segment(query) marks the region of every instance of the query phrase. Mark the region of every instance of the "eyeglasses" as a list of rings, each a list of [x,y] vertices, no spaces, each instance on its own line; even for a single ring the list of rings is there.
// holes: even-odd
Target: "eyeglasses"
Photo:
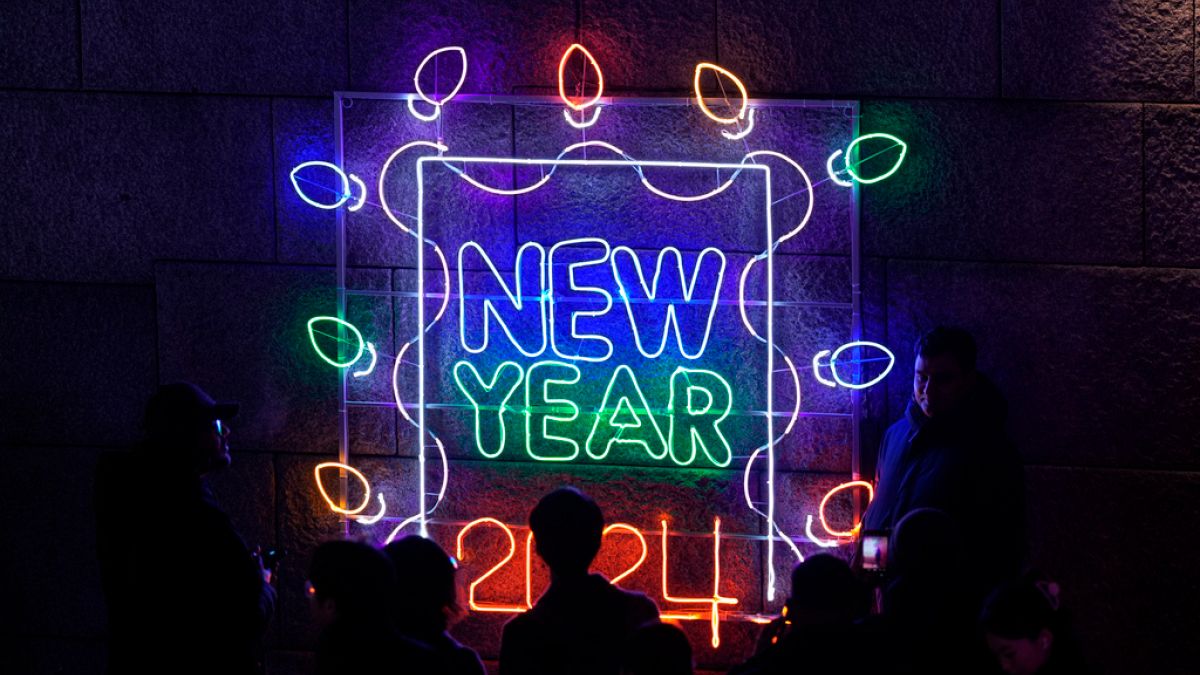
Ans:
[[[213,426],[219,437],[224,438],[228,437],[231,430],[229,426],[219,419],[213,419]]]

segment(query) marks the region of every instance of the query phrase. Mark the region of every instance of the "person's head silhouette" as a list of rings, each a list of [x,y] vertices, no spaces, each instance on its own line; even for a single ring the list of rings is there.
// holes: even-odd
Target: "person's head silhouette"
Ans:
[[[794,623],[806,625],[847,622],[865,614],[869,608],[868,595],[845,561],[828,554],[817,554],[809,557],[793,569],[791,594],[786,603],[789,619]]]
[[[228,422],[239,411],[236,403],[218,403],[196,385],[185,382],[176,382],[160,386],[147,404],[144,421],[147,448],[153,452],[155,461],[188,473],[203,474],[230,466],[228,438],[230,430]]]
[[[600,548],[604,524],[603,514],[595,502],[589,497],[575,488],[565,487],[557,489],[543,497],[531,512],[529,521],[534,537],[537,552],[549,567],[553,578],[560,579],[586,575],[589,567]]]
[[[395,576],[390,561],[377,549],[367,544],[354,541],[336,540],[320,544],[313,554],[306,591],[310,599],[316,621],[322,628],[335,621],[350,623],[387,622],[388,599],[394,588]]]
[[[415,635],[437,634],[445,630],[451,617],[458,613],[454,563],[444,550],[434,541],[415,535],[410,535],[385,546],[384,552],[392,562],[396,573],[397,591],[394,602],[397,626],[406,634]]]
[[[649,623],[640,627],[630,636],[625,645],[621,671],[622,675],[693,675],[693,658],[690,644],[684,632],[676,626],[666,623]]]

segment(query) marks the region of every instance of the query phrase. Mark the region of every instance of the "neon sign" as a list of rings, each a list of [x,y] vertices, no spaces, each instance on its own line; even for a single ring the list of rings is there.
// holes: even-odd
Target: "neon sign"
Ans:
[[[389,135],[361,132],[338,142],[348,156],[386,157],[371,179],[374,195],[338,161],[298,165],[291,174],[298,199],[337,215],[341,236],[363,223],[383,222],[406,248],[393,289],[342,287],[338,309],[308,322],[309,340],[318,357],[342,377],[343,406],[392,406],[418,432],[402,456],[378,460],[411,464],[414,484],[373,485],[351,462],[354,439],[345,426],[339,462],[323,462],[313,471],[317,491],[332,515],[392,539],[408,531],[437,538],[469,567],[468,607],[486,615],[513,614],[533,606],[537,590],[531,532],[473,495],[468,513],[446,496],[460,471],[494,472],[499,488],[512,470],[541,490],[538,470],[553,478],[614,466],[646,496],[642,512],[618,504],[617,521],[605,529],[605,547],[617,546],[627,557],[611,579],[654,594],[666,619],[710,622],[710,644],[719,649],[721,620],[763,621],[781,597],[777,575],[808,552],[853,541],[859,525],[844,513],[847,497],[870,498],[860,482],[835,486],[818,502],[800,498],[784,479],[795,480],[796,428],[824,416],[858,421],[847,402],[887,377],[895,358],[882,344],[864,340],[849,318],[858,303],[816,300],[810,306],[845,311],[846,322],[826,344],[780,344],[779,313],[807,303],[791,299],[776,262],[815,219],[828,229],[827,203],[896,173],[908,149],[901,140],[882,134],[861,135],[849,124],[803,153],[791,148],[751,149],[752,131],[780,125],[778,103],[752,100],[740,78],[715,63],[696,64],[692,98],[671,105],[698,111],[714,125],[713,156],[728,157],[728,139],[748,145],[740,159],[683,161],[634,157],[619,138],[590,138],[602,108],[608,121],[627,123],[640,106],[605,97],[602,68],[585,46],[574,43],[558,60],[558,96],[533,101],[465,95],[467,49],[447,46],[426,55],[414,74],[415,94],[377,97],[430,124],[437,138],[403,141],[381,151],[372,144]],[[479,106],[509,105],[569,135],[553,152],[524,156],[455,153],[454,127]],[[682,544],[708,526],[712,528],[711,590],[668,574],[669,555],[689,560],[701,554]],[[663,471],[732,488],[733,501],[656,501]],[[374,334],[346,320],[356,303],[393,302],[395,334]],[[755,547],[757,571],[721,575],[722,544]],[[442,95],[427,86],[432,65],[447,57],[460,67],[450,92]],[[829,410],[810,410],[803,393],[810,382],[830,401],[847,401]],[[866,162],[888,152],[900,155],[886,171]],[[824,162],[827,176],[814,181],[804,167]],[[339,119],[345,125],[356,109],[339,104]],[[703,77],[712,75],[720,91],[705,91]],[[346,278],[347,255],[339,255],[339,278]],[[787,532],[788,523],[801,523],[804,532]],[[519,570],[524,588],[510,586]],[[678,532],[667,526],[691,518]]]

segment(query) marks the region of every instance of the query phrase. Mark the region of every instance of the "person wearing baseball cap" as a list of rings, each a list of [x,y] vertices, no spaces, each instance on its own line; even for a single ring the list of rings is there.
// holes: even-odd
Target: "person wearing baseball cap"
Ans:
[[[193,383],[177,382],[160,386],[147,403],[144,420],[145,440],[132,451],[107,453],[97,468],[96,502],[98,555],[109,620],[109,675],[149,672],[248,674],[262,673],[261,640],[274,609],[275,591],[256,551],[249,549],[207,487],[207,476],[230,466],[230,420],[237,414],[238,404],[218,402]]]

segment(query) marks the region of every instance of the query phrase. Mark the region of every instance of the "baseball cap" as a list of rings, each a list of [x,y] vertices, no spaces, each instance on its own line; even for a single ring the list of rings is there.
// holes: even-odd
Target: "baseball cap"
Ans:
[[[196,385],[188,382],[175,382],[160,386],[148,402],[145,413],[144,426],[148,434],[152,436],[166,435],[188,427],[218,419],[226,421],[236,416],[238,409],[238,404],[230,402],[217,402],[210,396]]]

